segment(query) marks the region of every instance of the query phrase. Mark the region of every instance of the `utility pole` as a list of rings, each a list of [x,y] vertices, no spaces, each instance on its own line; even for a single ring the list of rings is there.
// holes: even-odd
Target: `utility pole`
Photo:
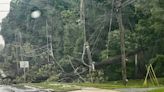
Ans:
[[[114,6],[114,1],[116,0],[112,0],[112,8],[110,12],[110,18],[109,22],[110,20],[109,24],[110,22],[109,27],[108,35],[107,46],[107,58],[109,58],[109,44],[110,34],[112,27],[113,15],[114,10],[113,12]]]
[[[15,30],[15,53],[16,57],[17,69],[17,76],[19,73],[19,58],[18,60],[19,56],[18,53],[19,55],[18,50],[18,41],[17,32]]]
[[[19,43],[20,47],[19,45],[20,51],[20,60],[23,61],[23,58],[22,53],[23,55],[22,48],[22,34],[23,33],[19,32]]]
[[[80,7],[80,15],[81,25],[83,30],[84,44],[85,44],[87,40],[86,39],[86,30],[85,21],[86,23],[85,18],[85,0],[81,0]]]
[[[85,17],[85,0],[81,0],[80,5],[80,16],[81,24],[83,31],[84,45],[84,51],[83,49],[84,53],[83,51],[84,54],[82,55],[85,55],[85,51],[87,51],[87,54],[89,62],[89,73],[91,80],[91,82],[93,82],[92,73],[92,64],[93,60],[92,62],[92,57],[89,44],[87,41],[86,32],[86,27],[85,22],[86,24]],[[84,56],[82,56],[82,57],[84,61]]]
[[[135,54],[135,76],[137,79],[138,71],[138,56],[139,55]]]
[[[23,61],[23,57],[22,54],[23,56],[22,47],[22,34],[23,33],[19,32],[19,42],[20,54],[20,60]],[[24,66],[23,70],[24,74],[24,84],[26,81],[26,68]]]
[[[127,83],[127,77],[126,66],[126,62],[125,47],[125,31],[122,18],[122,9],[121,8],[122,0],[118,0],[116,1],[116,5],[117,19],[118,23],[120,32],[120,36],[121,46],[121,59],[122,63],[121,61],[122,69],[122,76],[123,84],[126,85]]]
[[[47,60],[49,64],[50,62],[50,50],[49,46],[50,48],[49,43],[49,35],[48,26],[48,22],[46,18],[46,30],[47,42],[47,47],[48,53],[48,57]]]
[[[90,49],[89,44],[90,43],[86,42],[86,48],[89,61],[89,69],[90,81],[93,82],[92,69],[93,71],[92,66],[93,63],[91,53]]]

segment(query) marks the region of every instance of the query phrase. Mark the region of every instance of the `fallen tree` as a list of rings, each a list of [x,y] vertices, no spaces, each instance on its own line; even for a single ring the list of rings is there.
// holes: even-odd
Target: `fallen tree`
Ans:
[[[97,62],[95,63],[95,67],[96,69],[100,69],[112,64],[120,64],[121,62],[121,55],[117,55],[117,56],[112,57],[106,60],[99,62]],[[75,72],[76,71],[72,71],[74,72],[68,73],[65,72],[61,73],[59,80],[60,78],[60,81],[65,82],[70,82],[79,77],[78,76]],[[137,49],[137,50],[130,52],[126,54],[126,57],[129,57],[134,56],[134,55],[143,51],[143,49]],[[81,63],[79,64],[80,63],[75,63],[73,64],[77,67],[83,66],[84,67],[87,69],[89,69],[87,68],[86,67],[86,66]],[[80,59],[74,58],[71,60],[80,61]],[[88,71],[89,70],[87,70],[86,71],[79,74],[82,75]]]
[[[99,62],[95,63],[95,68],[98,69],[108,65],[113,64],[121,63],[121,55],[117,55],[117,56],[112,57],[108,59],[101,62]],[[137,49],[137,50],[130,52],[126,54],[126,57],[134,56],[136,54],[141,52],[142,51],[144,50],[142,49]]]

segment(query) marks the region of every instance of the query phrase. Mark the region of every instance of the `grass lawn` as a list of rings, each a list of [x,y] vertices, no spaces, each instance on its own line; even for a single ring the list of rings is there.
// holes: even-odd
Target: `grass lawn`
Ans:
[[[107,89],[120,88],[127,88],[134,87],[132,88],[144,87],[142,85],[142,81],[129,82],[127,85],[128,86],[125,86],[121,83],[123,82],[117,81],[112,81],[114,82],[102,83],[84,83],[76,84],[80,86],[90,87],[94,87],[98,88]]]
[[[144,80],[129,80],[129,81],[127,85],[128,86],[124,86],[121,81],[113,81],[106,83],[70,83],[72,84],[64,83],[60,83],[50,82],[36,83],[32,83],[24,84],[22,85],[27,85],[29,86],[41,88],[46,89],[52,89],[56,92],[64,92],[74,90],[80,89],[82,87],[80,86],[85,87],[92,87],[106,89],[122,88],[143,88],[146,86],[143,86],[143,84]],[[157,87],[163,87],[164,87],[164,78],[160,78],[159,80],[158,78],[160,86]],[[152,85],[150,81],[148,81],[148,85],[146,87],[155,87],[157,86]],[[163,89],[164,91],[164,88],[160,89],[159,90],[151,91],[150,92],[164,92]]]
[[[75,90],[77,90],[81,88],[77,86],[72,84],[58,83],[44,82],[42,83],[33,83],[21,84],[24,85],[29,86],[37,88],[47,89],[51,89],[56,92],[65,92]]]
[[[161,88],[157,89],[149,91],[147,92],[164,92],[164,88]]]
[[[84,83],[76,84],[76,85],[88,87],[93,87],[106,89],[121,88],[138,88],[153,87],[157,87],[155,86],[148,80],[148,82],[147,86],[143,86],[143,84],[144,80],[129,80],[128,84],[126,85],[128,86],[124,86],[121,81],[113,81],[106,83]],[[159,84],[160,87],[164,86],[164,78],[160,78],[159,80],[158,78],[159,82],[160,86]]]

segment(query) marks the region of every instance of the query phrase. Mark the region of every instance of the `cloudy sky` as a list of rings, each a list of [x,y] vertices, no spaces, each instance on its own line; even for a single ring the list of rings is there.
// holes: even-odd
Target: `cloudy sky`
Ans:
[[[2,20],[2,19],[6,17],[10,8],[10,1],[12,0],[0,0],[0,24]]]

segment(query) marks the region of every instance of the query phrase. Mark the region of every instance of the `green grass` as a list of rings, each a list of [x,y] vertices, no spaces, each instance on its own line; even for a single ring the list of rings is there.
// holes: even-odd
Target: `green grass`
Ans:
[[[161,88],[157,89],[149,91],[147,92],[164,92],[164,88]]]
[[[122,88],[144,88],[145,86],[143,86],[144,79],[143,81],[143,79],[141,80],[129,80],[128,84],[126,85],[128,86],[124,86],[121,81],[113,81],[106,83],[70,83],[72,84],[64,83],[58,83],[50,82],[36,83],[32,83],[24,84],[22,85],[27,85],[29,86],[41,88],[46,89],[52,89],[56,92],[64,92],[74,90],[80,89],[81,85],[83,87],[92,87],[106,89]],[[158,78],[160,85],[159,87],[164,87],[164,78],[160,78],[159,80]],[[146,86],[147,87],[157,87],[153,85],[152,85],[150,81],[148,79],[148,86]],[[158,89],[163,91],[151,91],[154,92],[164,92],[163,89]],[[78,86],[75,86],[76,85]]]
[[[121,81],[112,81],[114,82],[102,83],[84,83],[76,84],[80,86],[90,87],[94,87],[98,88],[107,89],[120,88],[129,88],[133,87],[134,88],[143,87],[142,84],[142,82],[141,81],[137,81],[132,83],[133,82],[129,82],[127,86],[124,86]]]
[[[121,81],[113,81],[106,83],[84,83],[76,84],[76,85],[88,87],[93,87],[106,89],[121,88],[138,88],[153,87],[157,87],[155,86],[148,80],[148,82],[147,86],[143,86],[144,80],[143,79],[141,80],[129,80],[128,84],[126,85],[128,86],[124,86]],[[164,86],[164,78],[160,78],[159,80],[158,78],[160,85],[160,87]]]
[[[53,83],[49,82],[45,82],[43,83],[34,83],[22,84],[24,85],[31,86],[32,87],[46,89],[51,89],[56,92],[65,92],[75,90],[81,89],[79,88],[81,87],[70,84],[62,83]]]

